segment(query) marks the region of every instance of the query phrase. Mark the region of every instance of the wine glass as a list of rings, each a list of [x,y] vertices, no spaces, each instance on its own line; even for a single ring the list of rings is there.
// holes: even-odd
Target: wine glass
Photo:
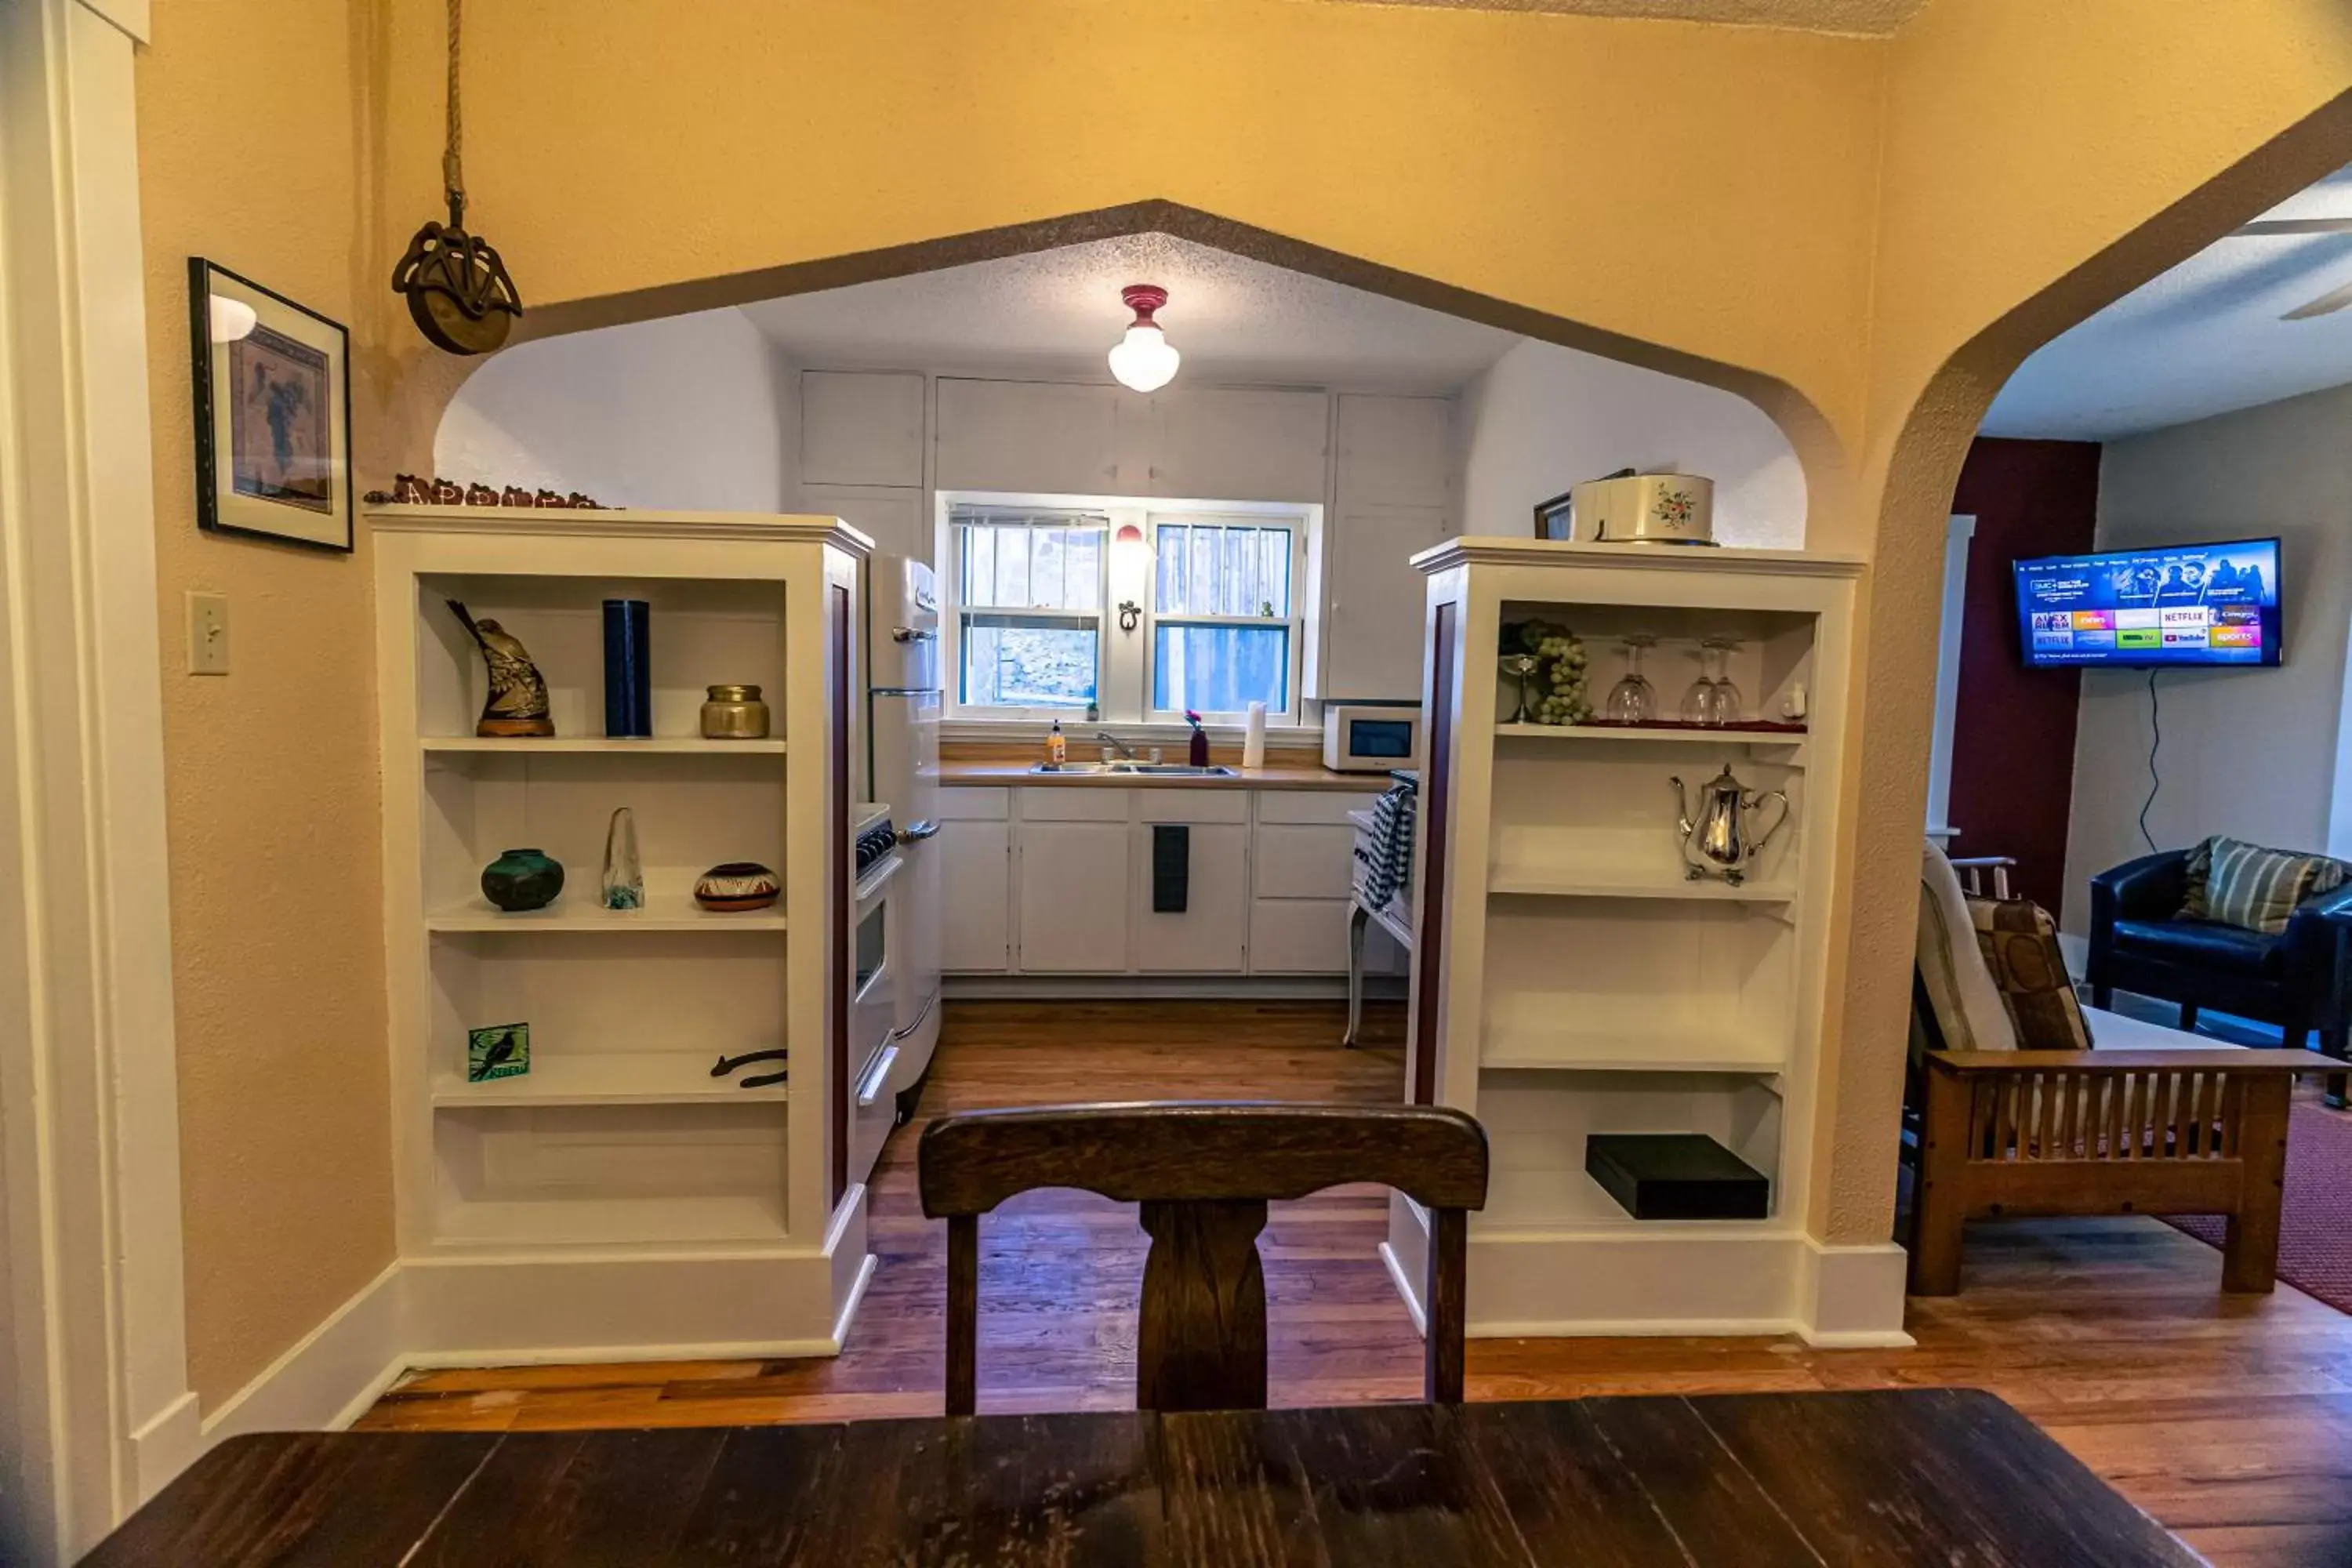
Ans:
[[[1611,722],[1629,725],[1647,723],[1655,715],[1656,691],[1643,672],[1643,652],[1656,642],[1655,637],[1645,634],[1630,634],[1622,640],[1627,661],[1626,674],[1611,689],[1607,700],[1606,716]]]
[[[1679,715],[1683,723],[1693,725],[1712,725],[1716,723],[1715,686],[1711,671],[1712,658],[1706,643],[1703,643],[1696,655],[1701,671],[1682,698]]]
[[[1513,713],[1505,722],[1515,725],[1528,723],[1530,718],[1528,697],[1528,680],[1539,668],[1540,660],[1531,655],[1522,653],[1501,656],[1499,661],[1502,671],[1517,679],[1517,701]]]
[[[1729,676],[1730,658],[1739,646],[1737,639],[1727,637],[1712,637],[1702,642],[1702,652],[1712,658],[1713,674],[1708,700],[1708,724],[1717,727],[1735,725],[1744,718],[1744,696]]]

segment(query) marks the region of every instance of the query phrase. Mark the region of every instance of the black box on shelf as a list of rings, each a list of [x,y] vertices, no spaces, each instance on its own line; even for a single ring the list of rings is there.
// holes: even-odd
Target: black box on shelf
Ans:
[[[1709,1136],[1697,1133],[1591,1134],[1587,1137],[1586,1173],[1638,1220],[1762,1219],[1769,1215],[1769,1180]]]

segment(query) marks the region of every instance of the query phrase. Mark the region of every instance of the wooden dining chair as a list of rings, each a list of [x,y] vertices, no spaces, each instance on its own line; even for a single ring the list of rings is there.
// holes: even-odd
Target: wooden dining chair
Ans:
[[[1249,1102],[1164,1102],[976,1111],[946,1115],[927,1127],[919,1148],[919,1181],[924,1215],[949,1220],[947,1414],[972,1415],[977,1396],[978,1217],[1017,1194],[1041,1187],[1076,1188],[1141,1205],[1141,1227],[1152,1237],[1143,1279],[1138,1351],[1138,1408],[1154,1410],[1263,1409],[1267,1396],[1265,1286],[1255,1239],[1266,1222],[1266,1204],[1349,1183],[1378,1183],[1408,1194],[1430,1212],[1424,1391],[1431,1402],[1460,1403],[1464,1385],[1466,1211],[1484,1207],[1489,1167],[1486,1132],[1474,1118],[1451,1109]]]

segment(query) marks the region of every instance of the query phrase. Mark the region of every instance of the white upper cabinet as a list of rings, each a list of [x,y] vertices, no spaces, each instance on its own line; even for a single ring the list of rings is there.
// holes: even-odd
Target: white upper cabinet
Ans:
[[[803,484],[912,487],[923,485],[924,376],[916,373],[850,373],[811,370],[801,374],[801,474]]]
[[[929,563],[933,554],[933,536],[926,517],[922,489],[878,486],[850,486],[806,483],[802,486],[800,510],[808,513],[838,517],[875,540],[877,553],[903,555]]]
[[[1413,554],[1444,541],[1453,531],[1445,510],[1433,507],[1343,507],[1329,534],[1333,587],[1326,645],[1325,700],[1418,702],[1422,687],[1422,629],[1425,621],[1425,582],[1409,563]]]
[[[1112,386],[942,378],[937,383],[935,483],[941,489],[1101,494],[1117,482],[1117,429],[1118,389]]]
[[[1338,398],[1339,465],[1338,489],[1341,507],[1444,507],[1449,505],[1452,401],[1444,398],[1343,395]],[[1416,605],[1416,625],[1422,617]]]
[[[1161,392],[1151,399],[1157,417],[1155,449],[1144,484],[1122,484],[1122,492],[1189,499],[1238,500],[1317,503],[1326,497],[1330,401],[1322,392],[1205,388]]]

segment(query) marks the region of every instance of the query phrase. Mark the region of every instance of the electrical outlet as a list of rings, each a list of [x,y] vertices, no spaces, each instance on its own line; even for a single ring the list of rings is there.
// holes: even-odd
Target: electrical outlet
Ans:
[[[227,675],[230,668],[228,602],[226,595],[190,591],[186,595],[186,629],[188,670],[193,675]]]

